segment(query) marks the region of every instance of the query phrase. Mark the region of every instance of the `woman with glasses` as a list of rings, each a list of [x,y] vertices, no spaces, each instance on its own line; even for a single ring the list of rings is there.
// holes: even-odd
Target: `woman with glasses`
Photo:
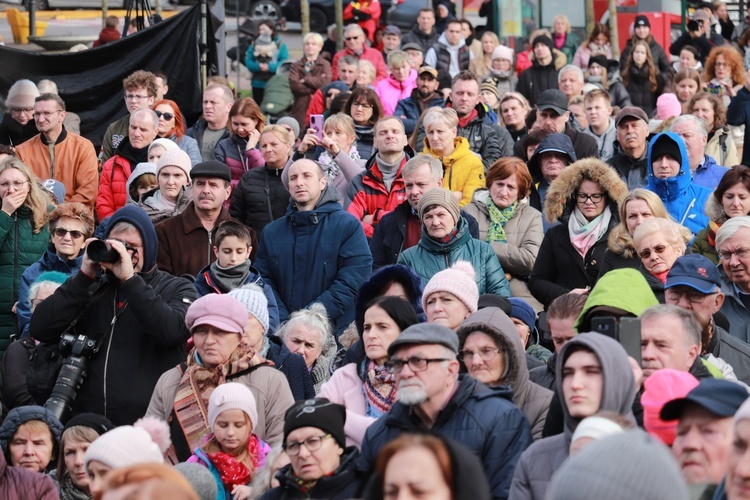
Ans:
[[[262,130],[266,124],[266,119],[255,100],[249,97],[236,100],[230,109],[228,127],[230,132],[230,136],[220,140],[217,144],[213,154],[215,159],[229,166],[232,174],[231,187],[235,189],[243,175],[253,168],[264,165],[264,158],[258,146]]]
[[[157,137],[171,140],[178,145],[180,149],[184,151],[189,155],[192,166],[202,161],[199,145],[195,139],[186,135],[186,128],[184,122],[184,118],[176,102],[166,99],[155,102],[151,109],[155,112],[158,117]]]
[[[318,395],[345,406],[347,415],[345,427],[346,444],[361,447],[366,430],[375,420],[389,411],[396,398],[396,390],[395,377],[386,370],[385,363],[388,358],[388,348],[403,330],[419,322],[413,307],[403,298],[392,296],[381,296],[374,299],[365,307],[362,339],[366,356],[361,362],[348,364],[334,372],[330,380],[322,386]]]
[[[668,219],[656,218],[643,222],[635,231],[633,237],[636,251],[641,261],[640,270],[660,303],[664,303],[664,284],[666,283],[667,275],[677,258],[685,254],[686,246],[682,226]]]
[[[360,157],[363,159],[368,159],[373,155],[374,151],[373,141],[374,139],[374,125],[383,115],[383,109],[379,98],[376,92],[369,88],[356,88],[352,92],[344,107],[343,112],[347,115],[351,116],[355,124],[356,140],[356,147]]]
[[[17,158],[9,158],[0,163],[0,286],[5,291],[0,298],[0,357],[10,342],[11,335],[18,333],[18,325],[14,306],[19,297],[20,278],[26,269],[37,261],[47,250],[50,239],[48,223],[50,199],[44,192],[27,166]]]
[[[23,273],[20,280],[18,302],[16,306],[16,312],[18,320],[18,333],[26,336],[31,315],[31,305],[29,299],[29,289],[41,274],[48,271],[57,271],[69,276],[76,274],[80,268],[86,240],[93,234],[94,226],[94,219],[93,214],[84,204],[77,202],[65,202],[55,208],[49,216],[50,242],[46,251],[39,260],[27,268]]]
[[[612,168],[597,159],[580,160],[565,168],[549,187],[545,200],[544,215],[550,223],[560,222],[548,230],[544,237],[529,279],[529,288],[533,296],[547,308],[558,297],[568,292],[583,293],[596,284],[610,231],[619,223],[618,203],[627,195],[627,187]]]
[[[510,318],[499,308],[489,307],[480,310],[468,317],[457,330],[459,341],[459,360],[468,374],[488,386],[493,387],[504,385],[513,388],[513,403],[523,410],[530,422],[533,438],[538,439],[542,437],[542,433],[553,392],[530,381],[524,347],[517,330]]]
[[[732,99],[742,87],[745,81],[745,73],[743,61],[743,57],[736,48],[730,45],[713,47],[705,63],[705,69],[703,75],[703,79],[707,84],[708,91],[721,97],[725,105],[728,106]]]

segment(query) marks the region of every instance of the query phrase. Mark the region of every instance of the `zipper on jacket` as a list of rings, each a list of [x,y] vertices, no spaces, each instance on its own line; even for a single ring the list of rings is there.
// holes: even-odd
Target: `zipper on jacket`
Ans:
[[[13,282],[13,298],[14,302],[18,300],[18,281],[19,283],[18,275],[19,257],[18,259],[19,243],[19,233],[18,214],[16,210],[13,215],[14,221],[14,247]]]
[[[111,324],[111,328],[106,351],[103,381],[104,410],[104,416],[107,417],[107,381],[108,363],[109,357],[112,338],[114,334],[114,330],[117,320],[117,292],[115,292],[113,303],[113,313],[114,315]]]
[[[212,240],[212,231],[208,230],[207,229],[208,237],[207,260],[207,265],[211,265],[211,260]]]

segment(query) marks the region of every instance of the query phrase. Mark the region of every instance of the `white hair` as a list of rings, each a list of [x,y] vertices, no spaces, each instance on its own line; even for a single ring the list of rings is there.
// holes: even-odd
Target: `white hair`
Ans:
[[[674,127],[681,123],[693,123],[698,134],[702,137],[708,137],[708,131],[706,121],[692,114],[685,114],[675,118],[670,127],[670,131],[674,132]]]
[[[723,223],[717,232],[715,239],[717,251],[720,251],[723,243],[726,239],[730,238],[740,229],[744,227],[750,229],[750,216],[741,216],[737,217],[733,217]]]
[[[583,84],[585,81],[584,74],[581,68],[575,65],[569,64],[562,68],[558,73],[558,84],[561,83],[562,77],[565,73],[573,71],[577,73],[579,81]]]

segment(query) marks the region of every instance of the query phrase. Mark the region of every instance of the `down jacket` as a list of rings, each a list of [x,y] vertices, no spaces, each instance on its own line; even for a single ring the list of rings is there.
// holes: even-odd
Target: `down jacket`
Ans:
[[[430,237],[422,225],[422,235],[417,245],[404,251],[399,257],[398,264],[403,264],[412,268],[422,279],[424,286],[438,272],[448,268],[456,262],[461,260],[470,262],[475,271],[475,278],[480,294],[497,294],[504,297],[511,297],[511,290],[502,268],[492,248],[488,243],[472,238],[469,232],[467,220],[461,217],[457,225],[458,229],[456,236],[447,243],[441,243]]]
[[[458,377],[457,387],[452,396],[439,414],[430,431],[461,443],[472,451],[482,462],[493,499],[508,499],[511,479],[519,457],[532,441],[531,433],[528,420],[522,411],[512,402],[512,391],[506,387],[490,388],[467,375],[463,374]],[[362,447],[360,470],[369,471],[374,467],[377,456],[383,446],[403,433],[424,430],[420,420],[409,406],[396,402],[388,413],[379,419],[368,428]]]
[[[543,239],[529,282],[529,290],[546,308],[556,298],[576,288],[594,287],[599,274],[599,268],[607,247],[608,233],[619,223],[618,206],[627,193],[627,187],[614,170],[598,159],[582,159],[566,168],[562,172],[552,183],[545,198],[545,217],[550,223],[560,220],[560,224],[549,229]],[[570,242],[568,222],[576,203],[575,196],[578,189],[584,179],[594,179],[607,194],[608,206],[611,213],[609,228],[595,244],[591,247],[583,259]]]
[[[416,87],[417,71],[412,69],[406,80],[402,81],[398,81],[391,75],[375,84],[375,90],[381,101],[383,108],[383,116],[388,116],[393,115],[397,105],[400,100],[408,98]]]
[[[478,311],[468,317],[457,330],[461,349],[470,334],[477,331],[482,332],[491,337],[499,348],[504,352],[506,372],[502,379],[502,385],[510,386],[513,391],[513,401],[526,415],[530,423],[532,435],[535,440],[542,437],[542,432],[551,400],[553,395],[552,391],[530,381],[524,348],[515,326],[508,316],[500,308],[488,307]]]
[[[282,179],[283,169],[269,168],[263,166],[251,170],[243,174],[237,186],[233,191],[229,210],[230,216],[251,227],[259,236],[266,225],[283,216],[289,203],[289,193],[283,184]]]
[[[458,204],[462,207],[470,203],[475,190],[485,186],[484,167],[479,157],[471,151],[468,140],[458,135],[455,140],[455,150],[448,156],[442,156],[432,150],[429,145],[428,139],[424,139],[424,152],[440,160],[444,169],[444,188],[453,191],[460,191],[464,194]]]
[[[544,236],[542,225],[542,215],[538,210],[530,206],[527,198],[519,201],[514,217],[504,225],[506,242],[490,242],[504,271],[510,276],[509,280],[512,296],[523,298],[532,304],[536,310],[541,310],[541,305],[533,297],[528,289],[527,280],[533,269],[536,258]],[[467,205],[464,210],[475,218],[479,225],[480,241],[487,241],[487,235],[490,225],[489,205],[492,201],[488,189],[476,190],[471,204]]]
[[[114,154],[102,167],[99,189],[96,199],[96,212],[98,220],[102,220],[110,216],[119,208],[123,206],[127,203],[129,197],[125,187],[135,165],[129,160],[118,154]]]
[[[262,166],[266,163],[260,151],[257,147],[246,151],[247,141],[248,140],[232,133],[230,136],[222,139],[217,143],[214,152],[214,158],[219,161],[228,165],[231,172],[231,184],[233,192],[241,179],[243,174],[257,167]]]
[[[58,490],[50,476],[19,467],[13,467],[8,464],[3,454],[0,454],[0,498],[20,500],[57,500],[60,498]]]

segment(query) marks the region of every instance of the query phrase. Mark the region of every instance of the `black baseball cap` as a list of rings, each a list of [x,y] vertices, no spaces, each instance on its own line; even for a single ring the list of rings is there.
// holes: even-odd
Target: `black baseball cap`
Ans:
[[[687,405],[695,404],[714,414],[721,419],[733,416],[748,397],[748,392],[744,387],[736,383],[720,379],[709,378],[703,380],[683,398],[672,400],[666,403],[660,413],[660,419],[667,421],[679,419]]]
[[[558,113],[558,115],[562,115],[568,111],[568,100],[564,93],[557,89],[548,89],[541,93],[537,101],[537,110],[543,110],[552,109]]]

